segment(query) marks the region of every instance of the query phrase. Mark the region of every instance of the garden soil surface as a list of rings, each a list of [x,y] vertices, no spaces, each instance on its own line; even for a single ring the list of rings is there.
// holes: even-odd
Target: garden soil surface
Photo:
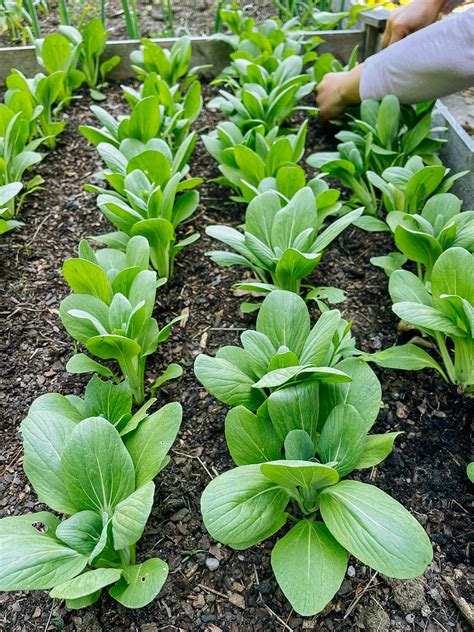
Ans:
[[[196,229],[202,237],[180,255],[172,281],[159,291],[155,315],[162,324],[180,313],[186,317],[150,360],[147,372],[148,386],[170,361],[184,366],[184,376],[160,391],[159,404],[180,400],[184,409],[184,421],[168,467],[158,476],[155,504],[138,551],[139,560],[158,555],[168,562],[171,575],[157,599],[147,607],[136,611],[124,609],[105,594],[98,603],[86,610],[72,611],[43,592],[0,594],[0,628],[9,632],[64,629],[86,632],[130,630],[142,632],[173,630],[252,632],[282,630],[395,630],[458,631],[470,629],[461,612],[467,592],[470,546],[472,492],[464,470],[469,458],[471,401],[431,370],[415,373],[377,370],[383,389],[383,401],[374,432],[403,431],[392,454],[382,464],[358,476],[362,481],[374,483],[405,505],[425,527],[434,546],[434,560],[422,579],[394,582],[352,559],[340,591],[320,615],[305,619],[295,614],[277,586],[270,567],[271,540],[239,553],[212,541],[201,522],[199,498],[209,479],[233,466],[222,433],[226,408],[206,393],[193,376],[193,360],[200,351],[212,354],[223,344],[237,344],[241,330],[254,327],[254,315],[242,315],[232,285],[246,273],[236,268],[219,268],[204,254],[215,245],[204,233],[207,225],[221,223],[236,226],[243,222],[243,207],[229,202],[229,191],[209,181],[219,173],[199,140],[191,164],[191,172],[204,178],[199,211],[183,228],[184,235]],[[50,151],[38,170],[45,179],[45,189],[27,199],[21,213],[25,226],[0,240],[1,325],[0,420],[0,516],[10,516],[43,509],[23,472],[19,425],[35,397],[47,392],[82,393],[87,379],[67,374],[64,367],[72,352],[72,342],[59,321],[58,307],[69,291],[60,273],[63,260],[75,255],[79,239],[112,229],[96,208],[94,195],[82,189],[100,166],[97,153],[77,131],[78,124],[92,123],[89,98],[84,95],[67,113],[69,121],[55,151]],[[348,299],[341,307],[345,317],[352,320],[359,347],[368,352],[411,339],[415,332],[397,333],[397,319],[392,312],[384,273],[370,264],[369,258],[394,249],[387,234],[369,234],[351,227],[327,250],[311,282],[345,289]],[[329,148],[334,139],[311,123],[307,146]],[[118,87],[111,87],[105,107],[116,115],[126,110]],[[220,116],[204,113],[196,126],[200,133],[213,128]],[[311,306],[313,319],[319,316],[315,305]]]

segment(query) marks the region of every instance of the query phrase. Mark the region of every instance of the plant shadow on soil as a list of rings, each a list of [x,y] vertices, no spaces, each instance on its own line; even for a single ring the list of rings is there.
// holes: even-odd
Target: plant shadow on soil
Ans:
[[[390,581],[354,560],[338,594],[321,614],[305,620],[295,614],[278,588],[269,564],[273,539],[240,553],[211,541],[202,524],[198,499],[211,477],[233,466],[224,442],[223,425],[226,408],[206,393],[193,376],[192,363],[198,352],[214,353],[222,344],[237,344],[240,330],[254,327],[254,315],[242,315],[231,287],[245,272],[235,268],[218,268],[204,253],[214,246],[204,232],[209,223],[242,224],[244,207],[229,203],[229,191],[209,181],[219,173],[199,139],[191,164],[191,174],[203,177],[200,208],[182,232],[199,231],[202,238],[180,255],[172,281],[158,292],[156,315],[161,324],[184,310],[190,314],[184,326],[176,326],[170,339],[150,359],[147,371],[148,386],[170,361],[182,363],[185,376],[161,390],[158,402],[181,401],[185,418],[168,467],[159,475],[154,508],[137,552],[140,560],[157,554],[168,562],[171,574],[157,600],[139,611],[126,610],[106,595],[87,611],[68,611],[62,603],[53,602],[45,592],[0,594],[0,628],[10,631],[55,629],[78,630],[139,630],[147,632],[164,629],[253,631],[314,629],[321,630],[468,630],[468,626],[451,599],[444,577],[453,578],[460,593],[466,590],[470,533],[468,509],[473,500],[465,472],[470,442],[470,401],[432,371],[413,373],[377,370],[383,389],[383,405],[373,432],[402,430],[393,453],[381,465],[358,476],[363,481],[377,484],[407,507],[425,527],[433,543],[436,558],[422,579],[405,582]],[[81,393],[88,379],[67,374],[64,367],[72,352],[72,343],[58,319],[59,301],[69,292],[60,272],[63,260],[76,254],[79,239],[112,229],[96,208],[94,197],[82,189],[101,164],[97,153],[77,131],[78,125],[93,122],[89,98],[85,95],[67,113],[69,123],[55,150],[50,152],[38,169],[45,180],[45,190],[28,198],[22,211],[25,227],[1,238],[0,259],[2,337],[0,353],[2,405],[0,471],[0,517],[42,509],[23,472],[19,425],[34,398],[46,392]],[[369,258],[394,249],[387,234],[369,234],[351,227],[328,248],[311,282],[317,285],[331,285],[347,290],[348,301],[340,306],[345,317],[351,319],[359,348],[372,352],[397,342],[397,322],[392,311],[384,273],[370,264]],[[311,124],[307,146],[330,147],[333,138]],[[111,86],[105,107],[115,115],[125,110],[119,87]],[[196,128],[200,132],[214,128],[220,117],[214,113],[203,112]],[[218,568],[211,572],[205,562],[211,558],[218,560]],[[406,342],[410,336],[403,333],[398,342]],[[313,319],[319,315],[315,307],[311,307]]]

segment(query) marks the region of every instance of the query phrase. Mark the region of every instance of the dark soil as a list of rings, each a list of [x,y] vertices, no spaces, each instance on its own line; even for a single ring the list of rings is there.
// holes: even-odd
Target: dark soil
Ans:
[[[189,34],[197,36],[214,33],[217,0],[180,0],[172,2],[174,29],[177,35]],[[167,32],[169,28],[167,17],[162,11],[161,0],[137,0],[137,14],[139,18],[140,32],[142,37],[158,37]],[[110,31],[110,40],[126,39],[128,35],[121,0],[107,0],[106,5],[106,21],[107,27]],[[78,24],[87,6],[88,10],[87,18],[100,14],[100,3],[96,0],[85,2],[77,0],[67,2],[73,27]],[[57,31],[60,23],[57,7],[57,1],[48,1],[49,13],[44,13],[40,9],[37,13],[42,35]],[[260,21],[276,14],[274,3],[270,0],[260,0],[254,3],[239,2],[243,6],[248,6],[248,16],[256,18]],[[21,34],[13,41],[8,31],[0,35],[0,45],[7,46],[21,44]]]
[[[214,353],[220,345],[237,343],[240,329],[253,327],[254,317],[239,314],[239,301],[230,288],[243,272],[214,265],[204,254],[212,245],[203,232],[210,222],[237,225],[243,221],[243,207],[227,203],[229,191],[209,181],[218,171],[199,141],[191,166],[193,174],[204,177],[199,211],[185,230],[195,227],[203,237],[182,254],[171,282],[160,290],[155,314],[161,323],[186,310],[190,316],[150,360],[147,376],[149,383],[171,361],[182,363],[186,375],[161,392],[161,403],[178,399],[184,406],[184,422],[168,468],[158,477],[156,502],[138,552],[142,559],[158,554],[170,564],[171,574],[160,596],[149,606],[137,611],[126,610],[105,595],[99,603],[85,611],[68,611],[63,604],[51,600],[45,592],[0,594],[0,628],[11,632],[66,629],[86,632],[130,630],[148,632],[166,629],[202,631],[339,630],[469,630],[444,580],[451,579],[461,595],[467,592],[470,524],[468,511],[473,499],[464,470],[469,458],[469,400],[442,382],[434,372],[409,373],[390,371],[378,372],[383,386],[383,405],[374,432],[403,430],[392,456],[361,479],[376,483],[405,505],[426,528],[434,545],[435,559],[423,578],[406,582],[388,580],[353,560],[339,593],[323,613],[306,620],[294,614],[278,588],[270,567],[271,540],[240,553],[211,541],[201,522],[198,499],[211,477],[233,466],[224,442],[223,423],[226,408],[209,396],[193,377],[192,364],[198,352]],[[94,196],[82,190],[99,164],[96,152],[77,132],[77,125],[92,121],[87,96],[68,111],[69,122],[56,150],[50,152],[38,170],[45,179],[45,190],[28,199],[21,214],[26,226],[2,238],[0,248],[2,295],[1,311],[0,390],[1,396],[0,517],[42,509],[24,475],[18,426],[34,398],[45,392],[81,393],[86,380],[66,373],[64,366],[72,351],[72,343],[57,317],[59,303],[68,291],[60,273],[63,260],[75,254],[79,239],[110,229],[96,208]],[[370,257],[388,252],[392,246],[387,235],[367,234],[354,228],[348,231],[326,252],[312,282],[346,289],[349,299],[341,308],[352,322],[360,348],[371,352],[396,342],[397,320],[391,310],[384,273],[370,264]],[[123,105],[118,88],[111,88],[105,107],[117,113]],[[215,125],[218,116],[203,114],[199,126],[200,132]],[[309,139],[329,142],[313,124]],[[218,560],[218,569],[211,572],[205,562]]]

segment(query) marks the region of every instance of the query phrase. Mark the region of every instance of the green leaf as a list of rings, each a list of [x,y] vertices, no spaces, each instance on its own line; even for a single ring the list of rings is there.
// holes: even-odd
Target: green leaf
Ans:
[[[86,355],[81,353],[72,356],[68,361],[66,365],[66,369],[69,373],[76,374],[95,372],[106,377],[112,377],[113,375],[112,371]]]
[[[473,482],[474,484],[474,462],[470,462],[467,467],[466,469],[467,475],[472,484]]]
[[[402,432],[394,432],[377,435],[368,435],[364,450],[354,469],[362,469],[372,467],[380,463],[390,454],[393,449],[393,445],[395,440],[398,435],[402,434]]]
[[[25,456],[24,461],[24,468],[30,482],[38,495],[39,500],[60,513],[73,514],[77,509],[75,500],[68,492],[61,469],[61,457],[68,440],[77,426],[77,419],[72,420],[67,416],[46,408],[42,410],[32,407],[21,425],[21,431]]]
[[[292,430],[287,435],[284,442],[284,446],[285,458],[290,461],[308,461],[314,458],[315,454],[315,448],[312,439],[306,431],[302,430]]]
[[[153,482],[149,481],[117,505],[112,518],[112,532],[115,551],[116,550],[124,549],[136,543],[142,535],[153,505],[155,486]]]
[[[366,363],[361,360],[353,358],[348,358],[337,364],[337,368],[348,374],[352,379],[350,383],[330,384],[331,383],[322,384],[320,388],[320,405],[319,424],[322,425],[332,410],[339,404],[353,405],[364,421],[367,431],[371,428],[379,413],[382,393],[380,384],[375,374]]]
[[[76,599],[67,599],[66,604],[67,608],[72,609],[80,609],[91,605],[97,602],[101,595],[101,589],[100,589],[92,593],[83,597]]]
[[[111,568],[100,568],[88,571],[68,581],[55,586],[49,595],[51,598],[60,599],[77,599],[85,597],[93,593],[110,584],[114,583],[119,580],[122,574],[122,570]]]
[[[390,232],[390,229],[385,222],[377,218],[370,216],[362,216],[355,220],[353,224],[362,230],[369,232]]]
[[[474,305],[474,254],[469,253],[466,249],[455,247],[457,248],[450,248],[440,255],[433,268],[432,279],[432,293],[435,305],[441,306],[440,296],[445,295],[457,295],[467,300],[472,305]]]
[[[86,294],[94,296],[106,303],[109,304],[112,298],[112,290],[110,281],[105,271],[97,264],[85,259],[68,259],[63,265],[63,274],[67,282],[73,291],[77,294]]]
[[[236,549],[247,548],[269,537],[281,528],[286,521],[285,509],[289,499],[288,492],[268,480],[260,471],[260,464],[237,467],[215,478],[206,488],[201,498],[201,509],[205,526],[213,538]]]
[[[394,142],[397,137],[400,120],[400,104],[398,98],[393,95],[387,95],[382,100],[378,112],[376,123],[376,129],[377,135],[387,149],[391,149]]]
[[[320,510],[325,523],[334,538],[347,550],[364,564],[390,577],[405,579],[420,576],[432,561],[432,548],[428,537],[422,527],[404,507],[388,495],[374,486],[350,480],[322,490],[320,498]]]
[[[291,292],[276,290],[266,297],[258,313],[256,329],[267,336],[276,348],[285,346],[299,356],[302,351],[310,330],[310,322],[308,310],[302,298]]]
[[[177,379],[182,376],[183,370],[181,366],[172,362],[159,377],[155,381],[153,385],[150,389],[150,392],[153,396],[159,388],[168,381],[172,380]]]
[[[451,335],[457,336],[462,334],[461,330],[446,316],[438,309],[417,303],[405,301],[396,303],[391,307],[399,318],[408,322],[411,324],[426,330],[437,331]]]
[[[125,446],[132,459],[136,474],[136,488],[141,487],[153,479],[166,463],[166,456],[175,440],[182,420],[182,406],[175,401],[166,405],[139,423],[138,428],[124,436]]]
[[[289,433],[293,430],[305,430],[314,442],[316,442],[319,410],[319,398],[320,386],[318,382],[314,381],[305,382],[273,392],[268,400],[268,409],[274,428],[281,442],[283,442]]]
[[[89,418],[78,424],[72,433],[63,451],[61,458],[61,469],[68,493],[79,510],[89,509],[100,512],[104,511],[111,515],[116,505],[135,490],[135,473],[132,460],[125,447],[117,430],[107,421],[101,418]]]
[[[330,359],[330,352],[333,342],[333,337],[336,332],[341,319],[339,310],[332,310],[323,313],[311,330],[304,344],[303,351],[300,358],[302,364],[324,365],[328,363]]]
[[[305,365],[307,366],[292,366],[271,371],[252,386],[256,389],[280,387],[296,377],[306,375],[321,382],[350,382],[350,377],[342,371],[331,367],[316,367]]]
[[[263,401],[263,397],[261,393],[252,387],[254,380],[233,364],[222,358],[214,358],[201,354],[197,356],[194,365],[194,371],[197,378],[212,395],[221,401],[229,405],[234,406],[242,405],[252,410],[256,410]]]
[[[230,453],[236,465],[246,465],[265,462],[280,458],[282,443],[276,435],[270,420],[265,414],[254,414],[243,406],[237,406],[228,412],[225,422],[225,432],[226,442]]]
[[[95,374],[86,386],[83,409],[82,411],[84,418],[91,417],[102,417],[114,425],[118,423],[124,415],[131,413],[132,407],[132,394],[129,386],[126,381],[116,385],[109,381],[103,381]]]
[[[19,536],[22,535],[26,536],[31,535],[46,535],[55,539],[55,532],[60,523],[59,519],[51,513],[44,511],[32,513],[17,516],[11,516],[0,519],[0,534],[2,537],[14,534]]]
[[[353,406],[343,404],[335,407],[330,413],[323,426],[318,447],[318,453],[323,463],[335,463],[334,467],[339,473],[341,477],[348,475],[356,466],[364,452],[367,434],[365,422]]]
[[[88,510],[78,512],[60,524],[56,531],[56,536],[63,542],[72,548],[86,556],[90,556],[94,550],[101,536],[103,528],[103,524],[101,516],[96,512]]]
[[[389,278],[395,271],[400,269],[407,261],[407,257],[397,252],[392,252],[385,256],[373,257],[370,258],[370,263],[375,266],[382,268],[385,272]]]
[[[59,583],[69,580],[81,572],[87,564],[87,557],[65,546],[53,537],[39,532],[35,535],[23,533],[15,533],[15,526],[11,523],[12,531],[0,537],[0,558],[2,562],[0,569],[0,591],[38,590],[49,589]]]
[[[280,460],[262,464],[260,470],[264,476],[273,482],[285,488],[301,487],[304,489],[320,489],[329,485],[333,485],[339,481],[339,475],[336,470],[331,467],[317,463],[301,461]]]
[[[401,270],[397,270],[390,276],[389,287],[389,292],[392,299],[393,303],[397,303],[407,301],[411,301],[430,306],[432,302],[430,294],[426,289],[422,281],[415,275],[409,271]]]
[[[443,375],[443,371],[439,364],[425,351],[414,344],[410,343],[408,344],[391,347],[378,352],[362,356],[363,359],[370,362],[374,362],[380,367],[404,370],[420,370],[426,368],[433,368],[438,371]]]
[[[343,580],[347,565],[347,553],[331,535],[324,523],[307,520],[302,520],[295,525],[284,537],[279,540],[272,551],[271,564],[279,585],[288,600],[297,613],[303,616],[311,616],[321,611],[331,600],[337,592]]]
[[[160,591],[165,582],[168,575],[168,565],[159,558],[152,558],[140,564],[129,566],[123,569],[122,573],[122,577],[109,591],[110,596],[127,608],[141,608],[153,601]]]

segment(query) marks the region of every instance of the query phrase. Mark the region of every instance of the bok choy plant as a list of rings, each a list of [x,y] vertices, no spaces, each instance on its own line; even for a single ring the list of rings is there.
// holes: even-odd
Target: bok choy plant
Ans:
[[[41,137],[32,139],[36,124],[35,117],[39,115],[39,108],[32,112],[27,109],[16,112],[5,105],[0,108],[0,186],[9,186],[2,190],[3,194],[0,202],[2,219],[6,221],[14,220],[26,195],[30,194],[39,189],[44,181],[38,174],[25,182],[26,173],[43,159],[43,154],[36,151],[45,139]],[[22,191],[21,197],[17,198],[17,194]]]
[[[137,73],[139,78],[143,79],[152,72],[159,77],[171,88],[180,83],[184,84],[192,82],[195,78],[195,72],[199,69],[190,67],[192,52],[191,42],[189,37],[180,37],[169,50],[161,47],[156,43],[149,40],[143,40],[140,48],[130,54],[130,58],[132,66]]]
[[[317,55],[313,65],[308,69],[308,73],[314,82],[319,83],[326,74],[332,72],[346,72],[352,70],[358,64],[359,47],[355,46],[348,59],[346,64],[341,63],[333,54],[328,52]]]
[[[24,467],[26,474],[40,501],[57,513],[69,516],[61,520],[48,510],[0,519],[0,554],[3,562],[0,569],[0,591],[49,590],[51,598],[64,599],[68,608],[80,608],[96,603],[105,587],[113,599],[128,608],[140,608],[151,602],[160,591],[168,575],[168,565],[156,556],[141,562],[136,561],[136,545],[142,535],[152,508],[155,488],[153,479],[170,461],[168,454],[179,430],[182,414],[179,403],[171,403],[151,414],[146,413],[153,400],[136,414],[132,415],[132,394],[126,382],[116,386],[94,376],[87,386],[84,398],[53,393],[41,396],[34,401],[21,425],[24,449]]]
[[[312,615],[323,609],[337,591],[345,575],[349,553],[378,571],[397,578],[413,577],[423,573],[432,558],[431,544],[421,526],[399,503],[377,488],[358,481],[340,481],[353,471],[377,465],[391,452],[397,433],[368,435],[380,410],[381,389],[379,381],[362,360],[352,357],[356,352],[349,325],[337,311],[325,311],[312,329],[304,300],[291,293],[275,290],[266,298],[258,315],[256,331],[246,331],[241,335],[242,347],[222,347],[214,359],[200,354],[195,361],[195,375],[214,396],[233,407],[225,419],[225,434],[231,456],[238,467],[215,478],[202,494],[201,507],[205,525],[212,537],[238,550],[248,548],[275,534],[290,520],[294,523],[290,531],[277,542],[272,553],[272,566],[279,585],[295,610],[301,615]]]
[[[214,397],[231,406],[243,406],[253,411],[264,411],[269,396],[273,393],[280,393],[276,397],[285,397],[286,388],[297,385],[304,387],[308,402],[316,415],[332,402],[353,404],[364,418],[375,420],[380,406],[380,385],[374,373],[365,363],[354,358],[359,353],[355,347],[355,342],[350,332],[351,324],[341,318],[339,310],[325,311],[311,329],[308,309],[302,298],[290,292],[275,290],[266,297],[258,313],[256,329],[243,332],[241,336],[242,347],[232,346],[221,347],[214,358],[203,354],[197,356],[194,367],[196,377]]]
[[[199,194],[194,189],[203,181],[198,178],[186,178],[189,171],[187,162],[195,144],[196,136],[194,132],[183,141],[173,158],[172,151],[162,139],[151,139],[146,144],[130,137],[121,142],[119,149],[108,143],[99,143],[98,150],[108,168],[102,173],[114,191],[91,185],[87,189],[99,193],[97,204],[106,217],[119,229],[119,234],[115,233],[100,236],[95,239],[115,247],[125,247],[129,237],[141,235],[147,238],[150,245],[150,261],[160,276],[168,278],[172,275],[176,255],[200,236],[194,232],[181,241],[176,241],[176,228],[194,214],[199,202]]]
[[[393,498],[373,485],[354,480],[342,480],[354,471],[369,468],[379,463],[391,452],[396,433],[369,435],[374,420],[368,422],[353,405],[338,396],[330,401],[322,418],[315,407],[311,391],[315,382],[306,382],[271,393],[266,411],[256,415],[243,406],[230,410],[226,420],[226,436],[232,456],[238,467],[219,475],[205,489],[200,502],[204,523],[213,538],[237,550],[246,549],[278,533],[287,522],[291,521],[291,529],[278,538],[271,555],[271,565],[278,583],[291,605],[300,615],[311,616],[322,610],[337,592],[345,576],[349,554],[384,575],[404,579],[421,575],[432,560],[432,548],[427,534],[411,514]],[[380,400],[367,393],[362,398],[365,404],[377,408]],[[338,393],[339,384],[323,385],[333,387]]]
[[[280,62],[276,60],[274,66],[271,70],[245,59],[238,59],[233,61],[239,76],[229,82],[234,89],[234,93],[224,90],[219,91],[220,96],[214,98],[208,104],[208,108],[220,110],[234,123],[244,131],[255,126],[263,126],[266,132],[270,131],[275,125],[279,127],[298,110],[304,110],[309,114],[316,114],[316,108],[308,106],[299,105],[303,98],[312,92],[315,85],[307,74],[303,72],[303,59],[295,54]]]
[[[449,191],[456,180],[466,175],[468,171],[460,172],[448,177],[450,169],[442,165],[424,165],[420,156],[414,156],[407,161],[404,167],[391,167],[383,171],[380,177],[374,172],[368,171],[367,177],[373,186],[380,190],[384,207],[388,213],[395,211],[414,214],[421,210],[429,197],[441,193],[445,193]]]
[[[77,68],[81,52],[81,47],[79,43],[73,43],[65,36],[59,33],[53,33],[48,35],[43,39],[39,39],[35,41],[37,62],[50,74],[60,71],[64,73],[57,105],[56,106],[56,112],[69,106],[72,100],[74,92],[83,84],[86,79],[85,73]]]
[[[245,9],[221,8],[220,13],[221,22],[229,29],[231,34],[219,33],[214,36],[227,43],[241,56],[260,64],[269,57],[281,60],[290,55],[302,53],[305,40],[304,35],[295,31],[296,21],[290,20],[284,23],[277,19],[267,19],[257,26],[254,19],[247,17]],[[231,69],[226,69],[223,74],[231,74]]]
[[[462,247],[451,247],[440,254],[433,266],[428,288],[414,273],[403,270],[397,270],[390,275],[389,288],[395,314],[412,326],[430,337],[442,360],[444,368],[424,350],[413,344],[396,346],[364,357],[384,367],[408,370],[418,370],[428,367],[436,369],[447,381],[459,385],[468,392],[473,390],[474,378],[474,255]]]
[[[60,307],[60,316],[65,328],[74,339],[84,345],[89,352],[103,360],[116,359],[124,378],[128,381],[135,403],[140,404],[144,401],[144,376],[147,357],[156,351],[158,345],[169,338],[172,326],[180,317],[174,319],[164,327],[160,329],[156,320],[152,316],[156,295],[157,282],[156,273],[147,269],[148,245],[145,238],[133,239],[124,258],[110,253],[95,254],[85,241],[80,244],[80,258],[66,260],[63,269],[64,277],[75,293],[62,300]],[[73,356],[69,361],[66,368],[73,373],[97,372],[103,375],[113,375],[109,368],[81,353]]]
[[[90,90],[92,98],[102,101],[105,97],[98,89],[106,85],[106,77],[120,62],[120,56],[113,56],[101,62],[101,58],[105,51],[108,37],[108,33],[101,18],[97,17],[89,21],[80,30],[70,25],[62,25],[59,30],[64,35],[74,48],[79,51],[77,62],[78,67],[83,74],[86,83]]]
[[[243,234],[237,230],[226,226],[211,226],[206,229],[207,234],[221,241],[232,248],[236,252],[212,251],[208,253],[214,262],[225,266],[240,265],[248,268],[256,274],[259,280],[239,283],[237,288],[266,293],[277,288],[299,293],[302,280],[313,272],[320,260],[324,250],[340,233],[362,215],[363,209],[354,210],[336,220],[320,233],[324,219],[329,213],[339,210],[339,205],[334,203],[338,196],[331,196],[325,182],[314,179],[310,185],[299,190],[288,200],[275,191],[267,191],[256,196],[250,203],[247,209]],[[321,199],[322,209],[318,210],[318,199]]]
[[[386,220],[388,225],[394,236],[395,245],[400,252],[395,252],[385,256],[372,258],[370,262],[385,269],[388,276],[396,269],[400,268],[407,260],[416,262],[418,276],[425,284],[430,281],[433,267],[441,253],[452,247],[462,247],[473,253],[474,249],[474,211],[461,212],[462,200],[450,193],[441,193],[428,198],[420,213],[411,214],[398,211],[393,211],[388,214]]]
[[[236,201],[243,202],[250,202],[258,192],[276,187],[280,170],[293,167],[303,156],[306,138],[307,122],[305,121],[296,134],[278,136],[279,129],[275,127],[266,135],[262,126],[252,128],[244,135],[234,123],[225,121],[209,134],[202,137],[207,150],[219,164],[219,169],[223,175],[215,181],[235,190],[240,195],[230,198]],[[301,183],[301,179],[294,169],[291,173],[297,178],[296,182],[291,181],[287,182],[295,191]]]
[[[427,163],[441,167],[436,153],[444,142],[431,137],[431,133],[440,130],[431,128],[431,117],[432,103],[419,104],[418,106],[401,106],[395,96],[389,94],[380,102],[373,100],[362,101],[360,119],[353,119],[349,126],[352,129],[339,132],[336,136],[341,142],[337,147],[337,152],[318,152],[308,157],[308,164],[338,179],[343,184],[352,190],[352,196],[349,202],[354,206],[361,204],[365,206],[366,214],[374,216],[378,214],[378,197],[374,182],[390,169],[409,167],[413,160],[422,167]],[[372,226],[379,230],[383,229],[381,223],[365,222],[368,229]]]
[[[133,96],[133,92],[127,89],[126,93],[129,101],[138,99],[132,106],[131,114],[123,116],[116,119],[103,109],[97,106],[92,106],[92,110],[102,127],[98,128],[91,126],[80,126],[79,130],[87,139],[95,145],[104,142],[112,144],[117,148],[124,139],[133,138],[144,143],[155,138],[160,138],[168,143],[173,149],[177,149],[186,139],[189,133],[190,126],[200,113],[202,105],[201,91],[199,82],[194,82],[190,87],[183,102],[173,102],[173,96],[165,84],[161,82],[163,90],[168,90],[167,95],[153,93],[146,96]]]
[[[23,186],[21,182],[15,182],[0,186],[0,235],[15,229],[22,225],[22,222],[12,219],[11,208],[15,208],[15,199],[17,195],[21,190]]]
[[[53,112],[55,105],[59,100],[65,75],[64,71],[57,71],[47,76],[40,72],[30,79],[26,78],[20,71],[13,69],[6,80],[7,90],[4,99],[5,104],[15,112],[31,112],[34,117],[37,135],[44,137],[44,144],[51,148],[56,146],[56,137],[64,131],[65,121],[57,119]]]

